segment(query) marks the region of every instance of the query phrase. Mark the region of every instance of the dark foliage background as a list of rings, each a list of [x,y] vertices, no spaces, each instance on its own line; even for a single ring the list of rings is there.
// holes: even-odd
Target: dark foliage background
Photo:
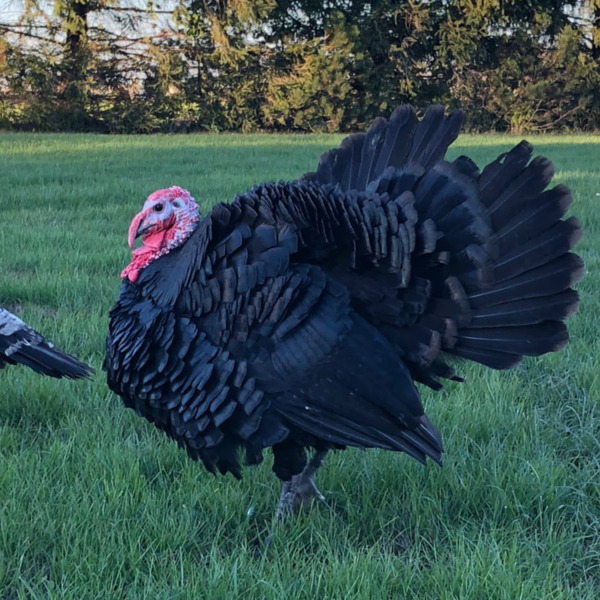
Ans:
[[[409,102],[421,109],[434,101],[465,109],[467,130],[506,131],[517,133],[570,130],[593,131],[600,129],[600,0],[378,0],[370,2],[347,0],[57,0],[52,2],[26,0],[20,13],[0,14],[0,128],[37,131],[159,132],[214,131],[347,131],[356,129],[400,103]]]

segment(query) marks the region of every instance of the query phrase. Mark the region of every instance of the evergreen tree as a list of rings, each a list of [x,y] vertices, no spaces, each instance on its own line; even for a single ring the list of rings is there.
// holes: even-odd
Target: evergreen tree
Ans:
[[[574,127],[589,130],[600,128],[600,0],[296,0],[90,0],[28,0],[21,21],[0,24],[0,87],[0,126],[52,130],[74,129],[119,132],[186,131],[203,129],[248,131],[260,129],[311,131],[355,130],[400,103],[409,102],[421,109],[432,102],[467,108],[467,126],[475,130],[547,131]]]

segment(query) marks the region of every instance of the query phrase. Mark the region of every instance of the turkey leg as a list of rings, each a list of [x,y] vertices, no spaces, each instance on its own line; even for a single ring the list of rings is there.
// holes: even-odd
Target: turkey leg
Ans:
[[[292,477],[289,481],[284,482],[282,491],[276,512],[276,522],[280,522],[288,515],[292,512],[297,510],[301,507],[305,508],[309,506],[313,498],[321,501],[325,501],[324,497],[317,488],[314,482],[314,476],[322,464],[328,451],[326,450],[316,451],[301,473]]]

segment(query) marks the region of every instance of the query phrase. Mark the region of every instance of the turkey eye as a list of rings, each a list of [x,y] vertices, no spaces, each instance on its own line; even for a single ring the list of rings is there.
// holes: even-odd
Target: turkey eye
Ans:
[[[179,208],[180,207],[180,203],[178,201],[174,201],[173,204],[173,205],[175,208]]]
[[[158,204],[154,206],[154,211],[159,213],[163,211],[164,207],[163,204]]]

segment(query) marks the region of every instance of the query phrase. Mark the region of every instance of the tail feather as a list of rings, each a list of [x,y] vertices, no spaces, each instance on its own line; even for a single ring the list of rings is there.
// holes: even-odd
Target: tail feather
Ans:
[[[544,265],[565,254],[581,239],[581,228],[576,218],[572,217],[565,221],[558,221],[537,237],[500,257],[494,264],[494,277],[496,281],[504,281]]]
[[[550,182],[554,173],[553,165],[549,160],[543,157],[536,157],[532,161],[515,180],[509,183],[493,203],[489,206],[488,213],[492,226],[496,229],[512,219],[515,214],[523,210],[523,206],[538,196]]]
[[[361,132],[342,142],[342,147],[347,146],[350,151],[350,160],[348,163],[348,167],[340,184],[341,189],[345,190],[350,189],[355,189],[355,184],[357,180],[357,176],[361,161],[362,151],[366,134]],[[347,187],[343,182],[347,181]]]
[[[505,189],[507,181],[512,181],[524,169],[528,162],[533,151],[533,147],[527,141],[522,141],[508,152],[502,154],[495,160],[484,168],[479,178],[480,198],[485,207],[489,207],[497,198],[500,193]]]
[[[376,177],[375,168],[385,138],[387,122],[382,118],[378,118],[373,123],[369,129],[363,141],[360,161],[353,188],[361,190],[366,189],[368,183]]]
[[[564,323],[556,321],[546,321],[533,325],[510,327],[470,328],[459,330],[458,342],[461,346],[484,350],[491,348],[498,352],[510,353],[533,356],[560,349],[567,342],[568,334]]]
[[[316,175],[318,175],[319,179],[323,183],[339,182],[341,189],[348,189],[349,179],[342,183],[345,174],[350,172],[348,165],[351,163],[352,149],[346,145],[342,144],[339,149],[333,149],[325,153],[321,156],[317,170]]]
[[[427,168],[442,160],[449,146],[458,137],[463,117],[463,113],[457,110],[451,111],[447,117],[443,105],[434,105],[428,109],[416,130],[412,146],[412,150],[408,157],[408,161],[417,162]]]
[[[466,346],[457,346],[452,352],[453,355],[468,360],[479,363],[491,368],[499,370],[504,370],[513,368],[519,365],[522,359],[521,355],[513,353],[505,353],[483,348],[473,348]]]
[[[518,213],[513,219],[497,231],[492,238],[497,246],[500,253],[506,253],[517,245],[524,243],[536,237],[560,220],[572,204],[572,197],[567,187],[561,184],[541,194],[536,198],[531,200],[522,212]]]
[[[409,145],[405,143],[405,139],[411,139],[417,124],[417,119],[415,114],[410,106],[404,105],[396,108],[389,120],[386,135],[379,154],[375,169],[375,174],[382,174],[387,167],[399,167],[405,163],[410,149]]]
[[[526,272],[514,278],[505,281],[488,289],[470,294],[468,298],[471,307],[478,308],[511,302],[515,300],[528,298],[532,299],[556,294],[568,288],[579,280],[583,271],[583,263],[577,255],[570,253],[562,256],[530,272]]]
[[[555,294],[538,298],[532,303],[530,299],[518,300],[497,305],[485,306],[472,312],[471,316],[470,327],[510,327],[540,323],[549,320],[563,321],[570,316],[577,310],[578,302],[578,293],[570,288]]]
[[[476,180],[479,175],[479,170],[477,166],[473,160],[466,156],[462,155],[455,159],[452,163],[453,166],[457,171],[470,180]]]

